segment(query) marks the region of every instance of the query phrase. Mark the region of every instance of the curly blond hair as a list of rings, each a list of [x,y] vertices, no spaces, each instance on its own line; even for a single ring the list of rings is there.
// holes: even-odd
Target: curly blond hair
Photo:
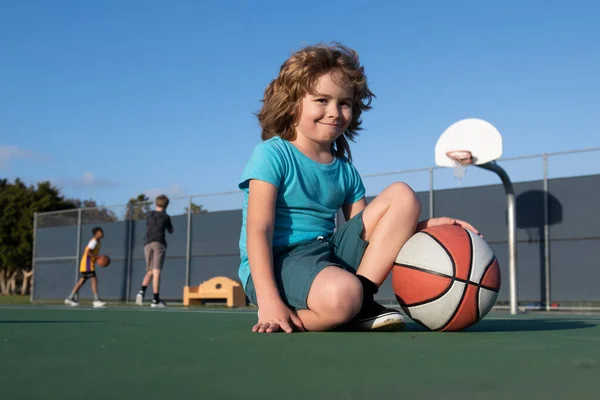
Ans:
[[[300,106],[303,97],[307,94],[313,94],[319,78],[333,70],[340,73],[342,80],[354,89],[354,97],[352,103],[353,117],[346,131],[332,145],[332,153],[337,157],[345,156],[351,161],[349,141],[353,141],[361,127],[362,122],[360,118],[362,112],[371,109],[370,103],[375,96],[368,87],[364,67],[360,64],[357,52],[338,43],[328,44],[319,44],[305,47],[295,53],[282,64],[278,76],[267,87],[264,93],[263,106],[257,115],[262,129],[262,140],[266,140],[275,136],[288,140],[296,139],[295,125],[299,116]]]

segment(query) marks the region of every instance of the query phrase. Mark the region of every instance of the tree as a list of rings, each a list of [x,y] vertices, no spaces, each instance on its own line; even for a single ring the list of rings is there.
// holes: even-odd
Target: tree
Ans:
[[[139,194],[138,196],[129,200],[127,204],[126,218],[124,219],[129,220],[129,219],[136,220],[145,219],[148,214],[151,210],[151,205],[152,203],[149,199],[145,194]]]
[[[185,207],[185,214],[189,213],[188,212],[188,208],[191,210],[191,214],[195,214],[208,213],[208,211],[203,205],[199,205],[192,202],[190,206],[190,207]]]
[[[115,212],[107,208],[98,206],[95,200],[91,199],[86,200],[72,199],[68,201],[73,203],[76,208],[83,208],[86,210],[82,210],[82,224],[91,223],[114,222],[118,221],[118,217]]]
[[[31,276],[33,236],[33,221],[35,212],[56,211],[76,208],[74,204],[63,197],[58,190],[49,182],[39,182],[36,187],[25,185],[18,177],[13,184],[4,179],[0,179],[0,294],[15,293],[17,279],[22,276],[23,285],[20,293],[26,293],[29,280]]]

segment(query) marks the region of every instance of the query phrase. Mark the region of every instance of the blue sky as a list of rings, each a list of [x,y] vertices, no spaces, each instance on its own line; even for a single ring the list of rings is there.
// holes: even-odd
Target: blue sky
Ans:
[[[449,125],[463,118],[478,117],[493,123],[504,136],[504,157],[600,146],[600,3],[593,1],[371,1],[180,1],[40,1],[0,2],[0,175],[12,179],[19,177],[30,183],[53,180],[69,197],[96,199],[100,204],[120,204],[142,192],[153,196],[162,191],[175,196],[236,190],[237,181],[254,146],[261,140],[256,118],[264,88],[275,77],[282,62],[304,44],[338,41],[358,50],[377,100],[363,118],[365,128],[353,148],[355,165],[364,174],[434,166],[433,148],[438,137]],[[551,176],[567,173],[598,173],[598,152],[551,162]],[[514,181],[542,178],[540,161],[509,163],[508,169]],[[372,193],[395,179],[405,179],[420,191],[429,184],[426,172],[418,175],[387,177],[365,183]],[[238,195],[197,200],[215,209],[224,204],[237,209],[242,198]],[[489,172],[469,171],[465,183],[499,183]],[[450,170],[436,178],[437,185],[453,186]]]

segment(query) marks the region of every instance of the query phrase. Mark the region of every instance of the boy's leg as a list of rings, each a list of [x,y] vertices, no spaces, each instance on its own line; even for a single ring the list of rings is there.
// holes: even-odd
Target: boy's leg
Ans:
[[[362,287],[360,281],[352,274],[336,265],[332,265],[325,268],[316,276],[311,286],[307,301],[308,308],[296,311],[306,330],[313,331],[326,331],[331,330],[352,319],[360,310],[362,302]]]
[[[94,297],[93,306],[97,308],[99,307],[103,307],[107,304],[99,298],[98,289],[98,284],[96,275],[94,274],[91,278],[92,290]]]
[[[292,249],[277,250],[274,255],[274,267],[275,277],[281,298],[291,309],[295,310],[305,329],[311,331],[323,331],[330,330],[352,318],[360,309],[362,298],[362,288],[360,282],[353,273],[346,271],[338,264],[331,261],[331,251],[330,244],[322,240],[317,240],[298,246]],[[251,301],[256,304],[256,294],[251,276],[245,288],[246,293]]]
[[[388,187],[367,206],[363,212],[362,218],[364,226],[362,238],[369,243],[365,251],[361,262],[356,273],[372,282],[378,289],[390,273],[400,249],[415,232],[421,210],[421,205],[413,190],[408,185],[401,183],[394,183]]]
[[[155,269],[152,271],[153,277],[153,286],[154,300],[158,300],[160,284],[160,278],[161,270],[159,269]]]
[[[153,253],[151,244],[144,245],[144,253],[146,265],[146,273],[143,279],[142,284],[140,290],[136,296],[136,304],[142,307],[143,303],[143,299],[148,286],[153,276],[151,266],[153,257]]]
[[[399,311],[387,309],[374,301],[374,296],[391,271],[395,259],[402,245],[413,235],[420,212],[420,205],[413,191],[405,184],[393,184],[372,201],[362,213],[356,216],[335,233],[331,240],[336,261],[350,271],[355,272],[363,287],[363,295],[361,311],[346,327],[351,329],[382,330],[397,330],[404,328],[404,319]]]
[[[76,296],[86,280],[84,277],[81,277],[75,285],[70,295],[65,300],[65,304],[67,304],[73,306],[77,306],[79,303],[75,300],[75,296]]]
[[[161,272],[164,262],[165,257],[166,249],[164,245],[160,243],[153,243],[153,261],[152,265],[153,283],[153,290],[154,296],[151,305],[153,307],[163,307],[167,305],[160,298],[159,292],[160,286],[160,280]]]

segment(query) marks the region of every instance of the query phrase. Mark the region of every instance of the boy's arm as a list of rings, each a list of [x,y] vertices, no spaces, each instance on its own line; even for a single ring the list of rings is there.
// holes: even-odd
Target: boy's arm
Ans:
[[[263,181],[252,179],[249,184],[249,193],[246,229],[247,239],[247,250],[251,273],[256,292],[259,309],[262,305],[283,302],[278,291],[273,270],[272,245],[275,207],[277,188],[271,184]]]
[[[342,208],[343,213],[346,220],[347,221],[348,221],[360,212],[364,210],[367,205],[366,200],[364,197],[362,198],[356,202],[351,204],[345,204]]]
[[[174,227],[173,229],[172,222],[170,216],[167,216],[167,220],[166,227],[167,231],[171,234],[174,232]]]
[[[349,171],[349,178],[347,193],[344,204],[342,207],[342,212],[347,222],[366,208],[367,204],[365,197],[366,191],[361,176],[354,166],[350,163],[348,163]]]
[[[96,248],[97,244],[97,240],[95,239],[91,239],[88,243],[84,251],[84,257],[90,257],[92,253],[92,251]]]

